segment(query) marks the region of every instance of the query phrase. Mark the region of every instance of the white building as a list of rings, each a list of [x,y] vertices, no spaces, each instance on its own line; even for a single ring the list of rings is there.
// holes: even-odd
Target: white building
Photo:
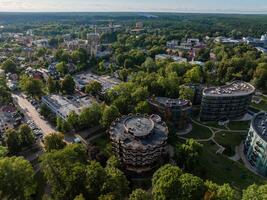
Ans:
[[[71,112],[75,112],[76,114],[80,114],[82,110],[91,106],[96,100],[91,97],[87,96],[64,96],[58,95],[52,94],[54,95],[43,96],[42,99],[42,103],[46,105],[50,110],[56,114],[56,115],[64,120],[66,120]]]

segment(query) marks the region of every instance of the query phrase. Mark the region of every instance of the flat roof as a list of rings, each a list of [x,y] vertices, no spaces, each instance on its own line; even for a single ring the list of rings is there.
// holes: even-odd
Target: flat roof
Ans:
[[[179,99],[173,99],[166,97],[156,97],[153,99],[151,99],[151,101],[155,101],[155,102],[160,104],[166,107],[182,107],[191,106],[191,105],[189,100]]]
[[[210,87],[203,90],[203,95],[212,96],[238,96],[247,95],[251,94],[255,92],[255,87],[252,85],[246,82],[242,81],[235,81],[230,84],[222,86],[216,87]]]
[[[254,129],[261,138],[266,142],[267,142],[267,112],[261,112],[257,114],[253,117],[252,121],[252,125]]]
[[[100,76],[93,74],[89,72],[87,73],[82,73],[74,76],[74,79],[77,85],[84,87],[85,86],[89,83],[93,81],[97,81],[97,82],[101,83],[102,87],[103,87],[103,91],[109,90],[110,89],[119,84],[121,82],[118,79],[110,77],[111,76]]]
[[[130,146],[133,148],[141,148],[139,149],[145,148],[150,145],[152,146],[159,145],[163,143],[167,140],[168,136],[168,128],[166,124],[161,119],[158,115],[153,115],[149,116],[136,114],[138,115],[131,115],[123,116],[112,123],[109,132],[111,139],[112,139],[125,145]]]
[[[64,96],[58,95],[52,94],[54,95],[43,96],[42,98],[47,102],[62,115],[62,116],[67,117],[69,113],[73,111],[78,114],[85,108],[87,108],[91,106],[96,101],[94,98],[87,96],[75,97],[77,96]]]

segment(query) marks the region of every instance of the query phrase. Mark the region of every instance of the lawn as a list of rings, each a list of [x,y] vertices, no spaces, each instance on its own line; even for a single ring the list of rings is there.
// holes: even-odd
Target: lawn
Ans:
[[[240,191],[245,188],[254,183],[261,184],[265,182],[266,182],[266,180],[254,174],[245,168],[240,162],[236,162],[229,160],[226,156],[214,153],[216,152],[215,144],[213,146],[210,142],[206,142],[202,144],[204,144],[203,153],[200,159],[200,166],[205,169],[205,174],[203,178],[207,179],[219,184],[228,183],[235,187],[236,188]]]
[[[210,137],[211,137],[212,133],[208,128],[204,127],[194,123],[192,123],[193,128],[192,131],[188,134],[183,136],[183,137],[197,139],[206,139]]]
[[[212,121],[210,122],[200,122],[203,124],[208,126],[212,128],[223,129],[228,130],[223,126],[218,125],[218,122],[216,121]]]
[[[230,121],[230,124],[229,122],[228,127],[232,130],[248,130],[250,126],[250,121]]]
[[[216,133],[215,140],[220,144],[226,148],[225,152],[224,153],[229,156],[233,156],[235,152],[235,147],[241,143],[241,142],[245,137],[245,135],[243,134],[238,133],[226,132],[221,131],[221,132]]]
[[[260,110],[266,111],[267,113],[267,98],[265,97],[260,97],[262,98],[262,102],[258,104],[254,103],[251,103],[251,106]]]

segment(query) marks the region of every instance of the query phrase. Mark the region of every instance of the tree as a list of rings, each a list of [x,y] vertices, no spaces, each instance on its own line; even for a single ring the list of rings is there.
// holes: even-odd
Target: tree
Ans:
[[[85,179],[87,159],[86,152],[85,148],[81,145],[75,144],[70,144],[72,145],[67,145],[64,149],[56,151],[50,152],[45,153],[41,158],[41,168],[44,173],[44,175],[51,187],[51,193],[52,199],[59,200],[63,199],[68,200],[73,200],[77,195],[82,194],[86,194],[86,191],[84,183]]]
[[[182,174],[182,172],[180,168],[179,167],[168,164],[162,167],[155,172],[152,179],[152,190],[153,200],[158,200],[179,199],[181,191],[179,189],[180,184],[179,179]]]
[[[54,93],[58,93],[60,89],[60,86],[58,81],[53,79],[52,77],[49,77],[47,81],[47,87],[50,94]]]
[[[19,128],[19,130],[17,131],[13,129],[10,129],[6,131],[5,136],[5,142],[8,148],[9,152],[14,153],[18,153],[22,148],[27,147],[28,147],[34,144],[35,140],[35,138],[32,131],[27,124],[22,124]]]
[[[62,75],[66,75],[68,72],[68,68],[65,62],[61,61],[63,62],[61,62],[57,64],[56,63],[56,68],[58,72]]]
[[[85,108],[81,113],[79,119],[80,123],[82,128],[89,128],[94,127],[100,124],[100,122],[102,115],[102,106],[100,104],[96,103],[92,104],[89,108]]]
[[[8,89],[6,85],[6,81],[5,78],[1,78],[0,76],[0,106],[3,105],[7,104],[13,101],[12,100],[11,94]]]
[[[186,200],[198,200],[203,198],[205,190],[204,183],[202,179],[191,174],[185,173],[187,174],[182,174],[179,179],[180,183],[181,197],[181,199]]]
[[[0,158],[5,157],[8,153],[8,148],[0,145]]]
[[[63,92],[70,95],[74,93],[75,89],[75,82],[72,77],[73,76],[67,75],[66,75],[62,81],[61,84],[61,88],[62,92]]]
[[[6,60],[6,61],[2,63],[1,67],[6,73],[11,72],[9,73],[14,73],[18,70],[17,69],[15,62],[11,59],[10,59]]]
[[[138,103],[135,108],[135,112],[138,113],[146,114],[151,112],[151,108],[147,101],[142,101]]]
[[[53,150],[58,150],[63,149],[66,145],[66,143],[64,141],[64,135],[61,133],[52,133],[48,135],[44,138],[44,145],[45,149],[47,152],[51,152]]]
[[[21,147],[27,147],[33,145],[35,141],[35,136],[34,138],[33,132],[30,127],[26,124],[22,124],[19,128],[18,134],[20,138],[21,144],[20,142]]]
[[[120,168],[120,162],[118,158],[116,156],[112,155],[107,161],[106,165],[107,167]]]
[[[117,199],[113,196],[115,195],[109,194],[105,195],[103,195],[99,196],[98,200],[115,200]]]
[[[187,139],[185,143],[179,146],[177,146],[176,153],[177,160],[180,165],[184,165],[186,171],[192,171],[196,170],[197,165],[199,161],[199,156],[201,155],[202,149],[202,144],[199,143],[193,139]]]
[[[182,99],[188,100],[192,102],[193,102],[194,98],[194,90],[188,86],[182,85],[179,87],[179,97]]]
[[[102,188],[107,178],[107,174],[105,170],[99,163],[95,161],[91,161],[89,165],[86,170],[86,180],[85,182],[86,188],[89,194],[90,198],[94,199],[98,199],[96,198],[101,195],[102,191]]]
[[[114,199],[123,200],[128,195],[129,187],[129,183],[122,171],[119,170],[119,169],[112,167],[108,167],[105,169],[107,174],[107,179],[103,186],[102,191],[103,194],[110,194],[114,196],[116,198]]]
[[[119,70],[118,73],[120,80],[124,81],[125,83],[127,80],[128,74],[129,74],[128,70],[124,68],[124,69]]]
[[[26,160],[20,157],[6,157],[0,159],[0,175],[1,179],[0,184],[0,199],[22,199],[20,200],[29,199],[36,191],[36,184],[34,180],[34,171],[30,163]]]
[[[267,187],[266,183],[265,185],[259,185],[261,186],[254,184],[251,185],[247,188],[244,190],[243,191],[242,200],[263,200],[267,199]]]
[[[14,153],[16,153],[20,151],[21,149],[21,139],[18,133],[13,129],[10,129],[6,131],[4,136],[5,144],[7,145],[9,152]]]
[[[157,68],[156,64],[152,58],[148,57],[147,57],[145,61],[142,65],[142,66],[146,71],[150,73],[156,71],[157,69]]]
[[[134,67],[134,63],[133,63],[132,59],[128,58],[126,60],[125,58],[124,64],[124,68],[129,69],[129,68],[133,68]]]
[[[85,200],[84,196],[81,194],[77,196],[76,196],[74,200]]]
[[[221,185],[221,186],[211,182],[212,181],[207,181],[206,180],[205,185],[207,188],[207,190],[205,194],[204,200],[236,200],[240,199],[238,193],[228,184]]]
[[[135,190],[131,193],[131,194],[129,198],[129,200],[152,200],[152,198],[149,193],[141,189],[137,189]]]
[[[102,86],[100,82],[96,81],[94,81],[90,82],[87,86],[86,84],[85,92],[94,96],[98,95],[100,94],[102,90]]]
[[[257,67],[254,73],[254,82],[258,89],[259,88],[263,90],[263,91],[267,91],[267,63],[260,63]]]
[[[23,91],[32,96],[35,96],[40,97],[43,93],[43,84],[41,80],[35,79],[31,77],[25,76],[23,76],[20,81],[20,86]]]
[[[67,118],[67,123],[70,125],[71,129],[78,130],[80,127],[79,115],[75,112],[74,111],[70,112],[70,113]]]
[[[192,83],[190,82],[197,83],[201,83],[203,75],[201,70],[200,66],[194,66],[194,67],[186,72],[184,80],[187,83]]]
[[[118,108],[114,105],[110,105],[112,106],[106,106],[104,110],[102,115],[101,122],[102,126],[106,127],[110,126],[111,123],[118,117],[119,117],[120,114]]]

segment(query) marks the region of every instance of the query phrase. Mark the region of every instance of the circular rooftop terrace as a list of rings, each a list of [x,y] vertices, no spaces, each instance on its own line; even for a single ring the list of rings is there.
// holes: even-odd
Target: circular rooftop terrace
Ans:
[[[152,118],[148,118],[143,116],[137,117],[130,116],[125,119],[124,124],[125,130],[129,133],[135,136],[136,137],[144,137],[150,134],[154,128],[154,124],[153,120],[150,119]]]

